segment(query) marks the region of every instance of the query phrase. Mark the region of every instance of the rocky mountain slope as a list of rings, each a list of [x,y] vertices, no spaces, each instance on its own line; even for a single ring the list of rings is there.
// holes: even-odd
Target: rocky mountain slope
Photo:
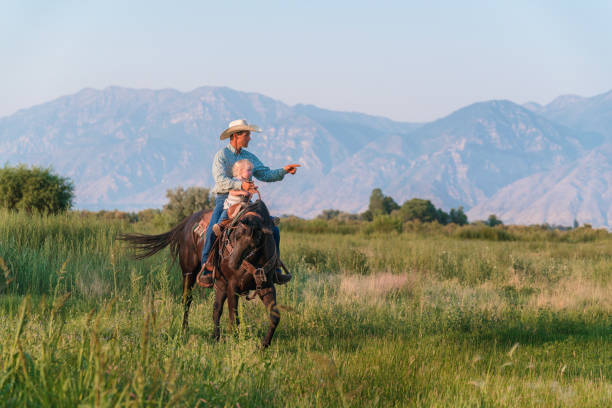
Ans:
[[[297,161],[304,166],[296,176],[287,176],[283,182],[261,185],[262,194],[275,212],[313,216],[328,207],[355,212],[365,210],[371,189],[379,187],[400,202],[413,197],[428,198],[444,209],[464,205],[471,219],[484,218],[493,212],[507,222],[569,224],[575,219],[599,226],[609,226],[607,211],[612,201],[605,187],[612,172],[606,159],[612,134],[612,92],[591,98],[563,97],[545,106],[534,104],[518,105],[509,101],[488,101],[470,105],[434,122],[423,124],[402,123],[358,113],[336,112],[307,105],[290,106],[262,95],[218,87],[204,87],[185,93],[172,90],[142,90],[111,87],[103,90],[89,89],[0,118],[0,161],[12,164],[23,163],[53,166],[56,171],[73,179],[77,187],[77,206],[81,208],[117,208],[131,210],[147,207],[160,207],[165,201],[165,190],[178,186],[198,185],[211,187],[210,161],[216,151],[224,145],[217,137],[231,119],[244,118],[264,128],[264,133],[254,135],[249,149],[274,168]],[[582,176],[593,180],[568,191]]]
[[[484,219],[490,214],[495,214],[507,223],[524,224],[533,224],[548,223],[552,225],[572,225],[575,219],[580,224],[587,223],[597,226],[612,226],[612,145],[608,144],[590,152],[585,156],[569,164],[523,178],[501,189],[489,199],[472,208],[467,214],[470,219]]]

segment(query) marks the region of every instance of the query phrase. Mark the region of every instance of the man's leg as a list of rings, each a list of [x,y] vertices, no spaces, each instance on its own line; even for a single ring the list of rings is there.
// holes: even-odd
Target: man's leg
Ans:
[[[279,228],[275,225],[273,229],[273,236],[275,240],[277,252],[277,253],[280,258],[280,233]]]
[[[216,238],[213,231],[213,225],[217,223],[220,216],[223,211],[223,206],[224,202],[227,197],[227,193],[223,195],[217,195],[215,199],[215,207],[211,216],[206,232],[206,237],[202,252],[202,268],[197,280],[199,285],[206,287],[212,286],[212,279],[211,272],[205,268],[206,262],[214,241]]]

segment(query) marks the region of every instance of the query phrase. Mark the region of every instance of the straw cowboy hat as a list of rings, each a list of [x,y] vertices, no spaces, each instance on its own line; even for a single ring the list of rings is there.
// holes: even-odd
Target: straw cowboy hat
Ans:
[[[228,128],[224,130],[220,136],[220,141],[229,138],[232,134],[243,131],[261,132],[261,129],[257,126],[253,125],[249,125],[244,119],[238,119],[230,122]]]

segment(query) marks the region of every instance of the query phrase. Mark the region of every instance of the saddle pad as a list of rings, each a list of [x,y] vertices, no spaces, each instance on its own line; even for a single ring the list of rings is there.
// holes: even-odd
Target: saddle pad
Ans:
[[[195,234],[199,235],[202,239],[203,238],[206,232],[208,222],[200,221],[194,228],[193,230]]]
[[[209,210],[204,212],[198,224],[194,225],[193,229],[193,233],[203,239],[204,237],[212,214],[212,210]]]

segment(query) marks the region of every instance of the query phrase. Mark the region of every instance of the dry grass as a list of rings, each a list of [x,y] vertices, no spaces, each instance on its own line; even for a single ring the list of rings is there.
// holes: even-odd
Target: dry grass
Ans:
[[[343,275],[340,282],[340,291],[344,299],[361,299],[368,302],[384,300],[387,296],[400,293],[412,293],[419,282],[421,278],[416,274],[394,274],[386,272],[364,276],[356,275]]]
[[[537,308],[547,308],[558,311],[573,309],[579,309],[596,306],[599,310],[612,311],[612,285],[609,283],[604,284],[585,279],[579,276],[572,276],[562,280],[551,287],[543,287],[539,294],[532,297],[530,301],[530,306]]]

